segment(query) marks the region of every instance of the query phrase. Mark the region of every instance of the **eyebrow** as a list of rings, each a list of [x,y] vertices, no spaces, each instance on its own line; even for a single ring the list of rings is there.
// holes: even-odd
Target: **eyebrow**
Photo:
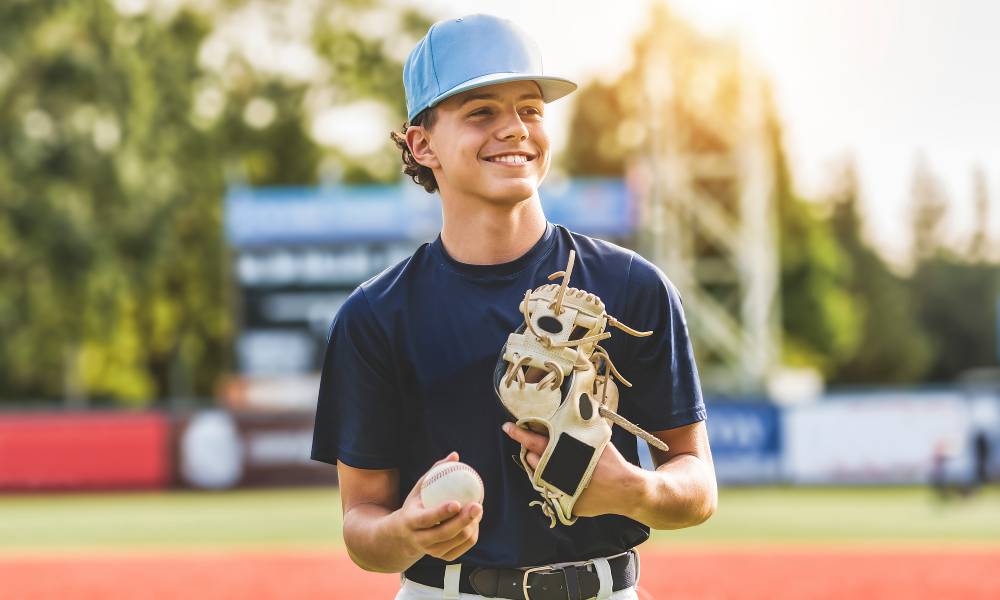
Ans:
[[[476,100],[498,100],[499,98],[498,94],[488,93],[478,93],[466,97],[459,106],[460,108],[469,102]],[[538,93],[528,93],[519,97],[517,100],[520,101],[531,99],[537,99],[541,100],[542,98]]]

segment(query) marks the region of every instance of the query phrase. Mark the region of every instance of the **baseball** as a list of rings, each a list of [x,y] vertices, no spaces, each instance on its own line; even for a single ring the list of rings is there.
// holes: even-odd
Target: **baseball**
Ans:
[[[423,479],[420,492],[423,505],[427,508],[432,508],[456,499],[463,506],[470,502],[482,502],[484,498],[484,489],[482,481],[478,473],[469,465],[459,462],[452,461],[443,463],[431,468],[426,474]]]

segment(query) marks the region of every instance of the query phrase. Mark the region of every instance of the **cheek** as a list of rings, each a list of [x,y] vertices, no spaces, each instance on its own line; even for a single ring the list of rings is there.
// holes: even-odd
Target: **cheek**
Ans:
[[[547,174],[550,168],[551,158],[550,154],[546,151],[544,161],[539,165],[537,173],[538,173],[539,183]]]
[[[550,144],[550,140],[547,132],[540,124],[538,126],[530,130],[530,135],[529,139],[534,141],[535,144],[540,151],[546,155],[546,160],[548,159]]]
[[[483,141],[482,136],[472,133],[457,137],[451,150],[454,156],[471,163],[478,161],[480,152],[483,146]]]
[[[538,145],[548,147],[549,143],[549,136],[547,131],[542,122],[537,122],[529,125],[529,133],[531,138],[533,138]]]
[[[435,153],[443,170],[448,171],[455,171],[460,170],[472,160],[475,160],[475,154],[474,150],[470,150],[467,144],[459,137],[445,140],[441,139],[437,140]]]
[[[544,157],[543,166],[547,168],[551,160],[550,145],[550,141],[547,132],[542,128],[538,126],[537,131],[532,131],[531,137],[542,156]]]

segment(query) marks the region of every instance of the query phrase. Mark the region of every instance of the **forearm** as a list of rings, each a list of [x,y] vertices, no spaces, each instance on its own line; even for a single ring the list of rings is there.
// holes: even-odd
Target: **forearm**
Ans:
[[[343,534],[348,553],[353,561],[364,570],[377,572],[396,573],[404,571],[424,555],[407,543],[399,533],[400,529],[397,521],[398,513],[376,504],[362,504],[352,508],[344,517]]]
[[[655,529],[678,529],[701,524],[714,514],[717,504],[717,488],[713,465],[693,454],[681,454],[664,463],[655,472],[636,468],[636,479],[635,484],[637,501],[631,504],[628,516]]]

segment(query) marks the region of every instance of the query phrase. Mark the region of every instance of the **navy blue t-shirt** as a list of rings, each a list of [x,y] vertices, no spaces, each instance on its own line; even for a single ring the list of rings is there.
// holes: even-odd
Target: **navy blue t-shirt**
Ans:
[[[609,313],[630,327],[655,333],[640,339],[610,327],[612,338],[601,342],[624,377],[633,383],[632,389],[620,384],[619,413],[648,431],[668,430],[707,418],[679,294],[662,271],[632,251],[548,223],[543,237],[525,254],[512,262],[494,265],[468,265],[449,257],[439,238],[422,246],[410,257],[359,286],[345,302],[332,323],[321,379],[312,451],[314,460],[366,469],[399,469],[400,504],[426,469],[453,450],[480,473],[486,489],[478,543],[459,560],[472,566],[526,566],[581,560],[620,553],[648,539],[649,528],[620,514],[579,519],[574,525],[549,528],[550,519],[528,503],[538,498],[518,460],[519,446],[502,432],[501,425],[510,419],[492,389],[494,369],[506,339],[524,320],[517,307],[526,290],[547,283],[549,274],[565,269],[570,248],[577,253],[570,285],[599,295]],[[639,465],[636,437],[616,426],[611,440],[626,459]],[[425,555],[416,565],[444,564],[441,560]]]

